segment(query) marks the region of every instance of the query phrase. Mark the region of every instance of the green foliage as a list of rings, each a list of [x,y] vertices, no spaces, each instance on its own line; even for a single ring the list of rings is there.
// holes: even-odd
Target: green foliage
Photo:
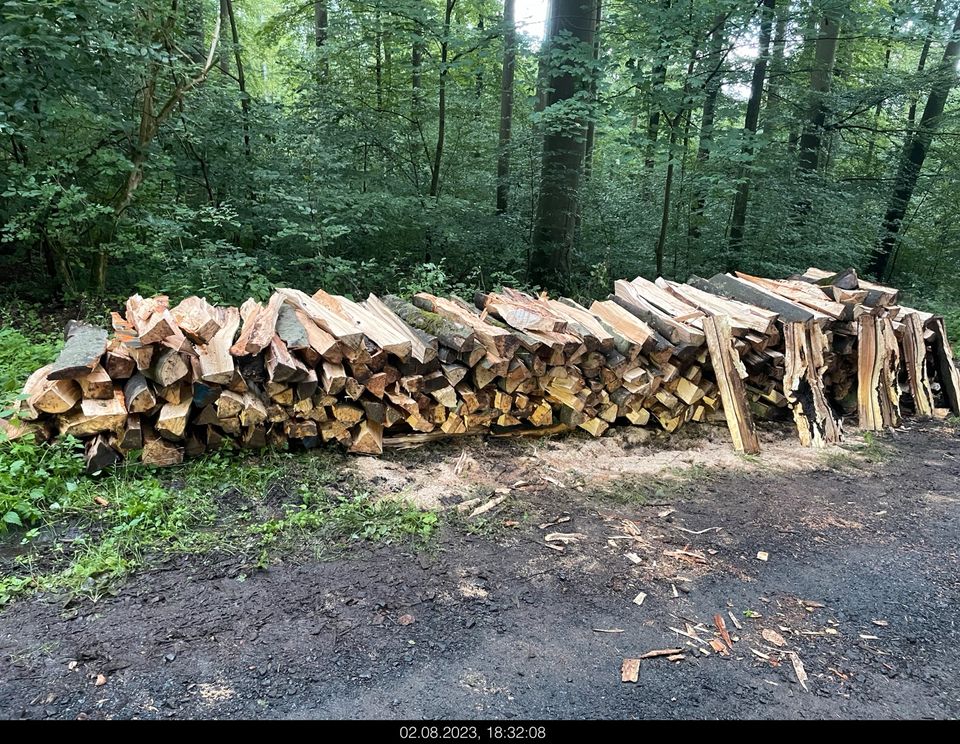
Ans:
[[[75,440],[68,438],[52,446],[39,446],[29,436],[12,442],[0,443],[0,534],[12,526],[23,527],[39,523],[47,512],[62,512],[77,506],[89,506],[92,500],[92,483],[83,476],[84,464]]]
[[[49,337],[39,342],[33,341],[21,332],[11,327],[0,327],[0,409],[20,390],[27,377],[35,370],[51,362],[55,359],[61,343]],[[0,315],[0,323],[4,319]]]

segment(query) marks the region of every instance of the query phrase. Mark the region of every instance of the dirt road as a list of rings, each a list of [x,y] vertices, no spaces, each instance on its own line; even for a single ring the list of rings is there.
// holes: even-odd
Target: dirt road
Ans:
[[[890,439],[885,463],[835,457],[817,469],[789,473],[699,470],[647,501],[597,494],[559,478],[517,488],[478,535],[461,523],[447,523],[432,545],[420,552],[397,546],[357,546],[335,561],[291,560],[262,571],[242,555],[177,558],[128,580],[118,595],[95,603],[41,597],[20,601],[0,613],[0,715],[13,718],[201,717],[594,718],[729,718],[960,717],[960,677],[956,669],[960,573],[960,441],[945,425],[914,425]],[[622,659],[669,647],[683,648],[683,660],[644,659],[636,685],[619,681]],[[723,615],[733,651],[724,656],[709,645],[721,638],[712,618]],[[808,677],[804,691],[787,651],[795,652]],[[564,552],[546,546],[546,534],[574,533],[550,542]]]

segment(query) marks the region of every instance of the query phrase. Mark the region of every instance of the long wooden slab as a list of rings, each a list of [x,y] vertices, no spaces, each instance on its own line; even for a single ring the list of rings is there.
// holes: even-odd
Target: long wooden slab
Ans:
[[[108,337],[107,330],[71,319],[66,328],[66,343],[46,376],[48,380],[74,379],[87,375],[100,361],[101,356],[106,352]]]
[[[733,340],[727,319],[721,316],[708,316],[703,318],[703,329],[723,405],[725,419],[732,438],[735,450],[745,454],[759,454],[760,450],[759,440],[747,400],[743,379],[745,372],[737,354],[733,347]]]

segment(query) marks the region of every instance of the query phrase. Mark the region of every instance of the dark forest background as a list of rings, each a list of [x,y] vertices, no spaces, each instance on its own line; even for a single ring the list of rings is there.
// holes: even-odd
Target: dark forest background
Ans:
[[[516,26],[514,0],[36,0],[9,0],[0,7],[0,255],[3,294],[32,302],[59,303],[161,292],[235,303],[285,284],[357,296],[381,290],[466,292],[503,283],[585,296],[606,295],[614,278],[660,274],[679,279],[733,269],[779,277],[810,266],[849,267],[907,289],[927,307],[956,317],[954,291],[960,263],[960,105],[956,93],[960,3],[950,0],[549,0],[546,30]]]

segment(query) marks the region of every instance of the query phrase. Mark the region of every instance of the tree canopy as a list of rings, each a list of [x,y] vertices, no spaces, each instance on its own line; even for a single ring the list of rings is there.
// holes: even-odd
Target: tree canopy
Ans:
[[[0,9],[0,263],[7,291],[35,299],[161,292],[235,302],[283,283],[350,294],[375,290],[471,290],[504,282],[587,295],[605,293],[612,277],[662,274],[673,279],[735,268],[760,275],[782,275],[810,266],[847,267],[948,299],[960,268],[960,230],[954,217],[960,197],[960,104],[956,92],[960,2],[939,0],[549,0],[545,29],[517,28],[515,0],[52,0],[7,0]]]

